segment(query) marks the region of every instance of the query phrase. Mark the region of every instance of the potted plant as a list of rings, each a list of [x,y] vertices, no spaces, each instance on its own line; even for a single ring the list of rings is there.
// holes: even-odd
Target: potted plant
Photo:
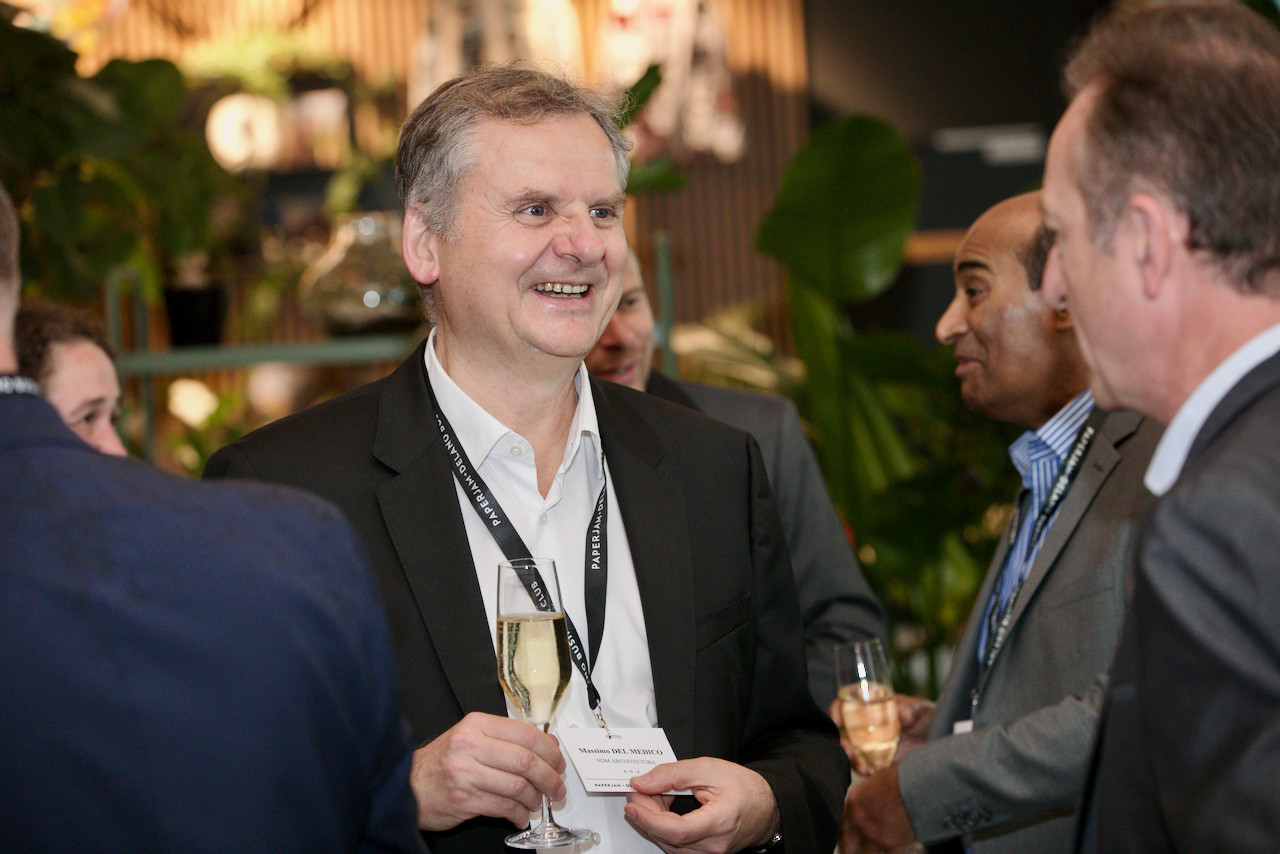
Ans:
[[[920,169],[908,147],[891,126],[870,116],[852,116],[834,122],[814,133],[786,170],[772,206],[758,228],[757,248],[781,262],[788,270],[790,307],[798,353],[806,367],[797,402],[814,433],[815,446],[834,500],[851,525],[866,574],[885,603],[895,628],[892,638],[895,656],[920,666],[903,668],[906,685],[921,694],[935,695],[943,669],[943,650],[957,639],[1000,530],[1000,512],[1012,491],[1005,447],[1009,438],[1001,427],[968,412],[960,402],[948,353],[901,334],[861,334],[851,321],[857,305],[890,288],[901,269],[904,245],[915,223],[921,184]]]
[[[23,231],[22,260],[26,285],[47,298],[83,304],[96,300],[111,279],[137,287],[149,299],[157,298],[165,283],[202,278],[196,273],[201,264],[217,265],[217,232],[222,200],[242,199],[243,186],[212,159],[201,132],[182,121],[187,92],[181,72],[168,60],[111,61],[92,77],[82,78],[75,71],[75,54],[53,38],[0,21],[0,176],[18,208]]]

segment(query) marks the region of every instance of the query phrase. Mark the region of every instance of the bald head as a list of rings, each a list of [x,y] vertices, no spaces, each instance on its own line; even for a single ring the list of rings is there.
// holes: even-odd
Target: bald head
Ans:
[[[17,363],[12,340],[13,322],[18,300],[21,279],[19,265],[19,234],[17,214],[11,200],[4,187],[0,185],[0,373],[10,373],[16,370]]]
[[[955,296],[936,326],[938,341],[954,348],[963,399],[970,408],[986,416],[1036,429],[1088,385],[1087,371],[1073,334],[1069,315],[1049,309],[1037,294],[1050,243],[1042,224],[1039,192],[1020,195],[995,205],[973,223],[958,248],[954,260]]]

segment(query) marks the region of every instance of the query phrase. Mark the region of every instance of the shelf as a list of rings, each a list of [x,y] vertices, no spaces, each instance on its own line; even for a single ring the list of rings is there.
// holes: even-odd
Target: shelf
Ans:
[[[180,347],[164,351],[126,351],[119,354],[116,361],[117,370],[121,377],[142,377],[249,366],[265,362],[282,362],[315,365],[354,364],[403,360],[421,340],[421,335],[408,336],[386,335],[357,336],[308,342]]]

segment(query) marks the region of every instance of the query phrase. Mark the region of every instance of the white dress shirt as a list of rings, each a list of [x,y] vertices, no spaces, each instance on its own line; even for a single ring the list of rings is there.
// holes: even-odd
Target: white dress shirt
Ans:
[[[1257,366],[1280,351],[1280,325],[1275,325],[1257,335],[1238,349],[1211,372],[1184,402],[1168,425],[1156,449],[1144,478],[1145,485],[1157,497],[1164,495],[1178,479],[1194,441],[1212,412],[1238,382]]]
[[[587,621],[584,601],[585,539],[607,467],[586,367],[580,367],[574,381],[579,400],[562,461],[545,499],[539,491],[533,448],[527,440],[510,430],[473,401],[450,379],[434,353],[434,329],[425,352],[426,368],[436,399],[465,453],[533,555],[555,559],[565,611],[586,644]],[[633,562],[611,477],[608,484],[606,612],[600,650],[591,656],[593,681],[601,697],[604,717],[611,728],[652,727],[658,722],[645,626]],[[556,821],[567,827],[587,827],[600,835],[600,846],[585,844],[572,850],[648,854],[661,850],[638,834],[624,819],[625,794],[587,794],[566,754],[566,799],[553,805]],[[506,558],[456,479],[455,486],[495,649],[496,635],[497,564]],[[576,666],[550,731],[577,727],[599,727],[588,705],[585,681]],[[508,715],[519,720],[519,714],[508,700]]]

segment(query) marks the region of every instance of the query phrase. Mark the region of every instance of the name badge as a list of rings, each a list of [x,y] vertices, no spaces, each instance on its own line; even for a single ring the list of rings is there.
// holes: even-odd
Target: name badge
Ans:
[[[631,728],[607,730],[597,727],[560,729],[556,733],[587,792],[628,793],[634,791],[629,782],[631,778],[644,774],[657,765],[678,761],[662,728]],[[689,791],[673,791],[666,794],[689,794]]]
[[[968,719],[966,720],[959,720],[954,723],[953,728],[953,734],[963,734],[972,732],[973,728],[973,719]]]

